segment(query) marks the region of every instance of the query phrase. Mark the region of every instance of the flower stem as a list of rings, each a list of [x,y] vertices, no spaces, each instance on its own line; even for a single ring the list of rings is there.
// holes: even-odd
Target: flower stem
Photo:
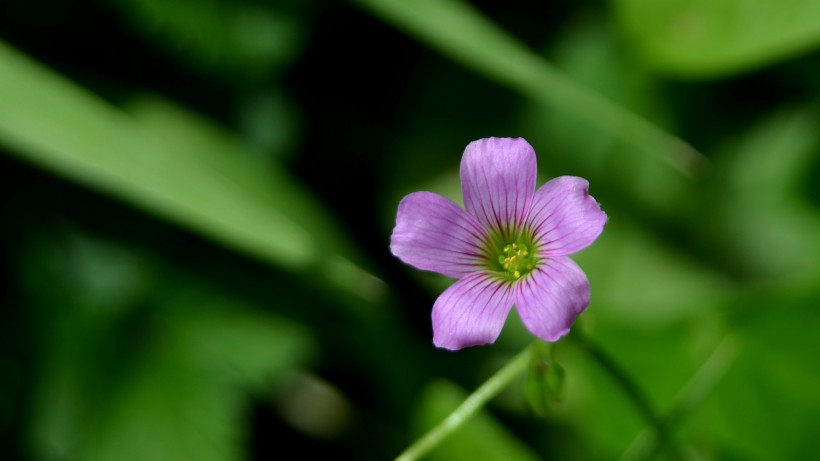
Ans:
[[[531,355],[533,346],[528,346],[478,388],[454,411],[444,420],[411,445],[397,457],[395,461],[410,461],[420,459],[441,443],[444,439],[461,426],[475,413],[489,401],[496,396],[527,368]]]

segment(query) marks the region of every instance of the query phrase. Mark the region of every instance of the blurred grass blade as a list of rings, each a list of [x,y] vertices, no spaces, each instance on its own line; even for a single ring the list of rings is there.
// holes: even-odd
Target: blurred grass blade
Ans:
[[[398,0],[356,0],[377,15],[398,26],[452,58],[496,81],[517,91],[530,98],[547,104],[584,120],[592,126],[616,136],[650,156],[659,156],[679,170],[690,176],[697,174],[705,165],[705,158],[685,142],[665,132],[651,123],[576,83],[483,16],[469,4],[455,0],[420,0],[413,2]]]
[[[214,129],[169,106],[143,106],[140,115],[145,121],[131,117],[0,43],[0,142],[25,159],[61,175],[136,205],[230,246],[289,270],[303,271],[310,269],[325,281],[339,286],[338,280],[363,279],[372,284],[368,275],[349,262],[351,252],[338,226],[327,217],[327,212],[286,174],[268,166],[263,171],[231,137],[217,135]],[[356,273],[352,275],[328,274],[327,260],[346,262],[340,266]]]

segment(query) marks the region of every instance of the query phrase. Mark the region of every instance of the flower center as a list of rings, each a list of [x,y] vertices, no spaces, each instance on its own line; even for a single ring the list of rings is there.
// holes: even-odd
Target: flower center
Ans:
[[[497,267],[493,268],[497,271],[501,273],[507,278],[511,280],[516,280],[527,274],[537,266],[538,259],[533,250],[533,245],[528,245],[520,241],[496,247],[501,251],[497,251],[497,259],[492,262],[497,262]]]

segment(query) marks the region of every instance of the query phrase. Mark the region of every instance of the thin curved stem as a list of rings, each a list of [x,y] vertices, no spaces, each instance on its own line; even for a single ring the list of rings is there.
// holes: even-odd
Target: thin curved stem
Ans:
[[[576,339],[578,344],[583,347],[613,379],[632,402],[642,415],[652,432],[657,442],[656,446],[658,450],[668,448],[672,459],[681,459],[672,442],[672,438],[666,422],[653,407],[648,398],[630,376],[609,354],[589,338],[582,334],[577,333],[571,336]]]
[[[527,368],[531,355],[533,346],[529,346],[518,354],[477,389],[454,411],[440,423],[411,445],[397,457],[395,461],[413,461],[421,458],[441,443],[444,439],[461,426],[474,414],[490,400],[496,396]]]
[[[737,339],[731,335],[727,335],[718,345],[713,352],[690,379],[676,397],[672,406],[664,418],[665,425],[679,424],[687,418],[691,412],[708,397],[734,362],[739,348]],[[656,441],[651,438],[647,429],[643,429],[638,435],[619,459],[619,461],[652,459],[660,449]]]

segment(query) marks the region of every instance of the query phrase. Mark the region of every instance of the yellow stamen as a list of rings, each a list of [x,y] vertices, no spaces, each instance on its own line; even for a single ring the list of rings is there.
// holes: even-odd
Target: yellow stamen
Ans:
[[[533,269],[537,261],[534,256],[530,254],[528,246],[524,244],[512,243],[503,246],[503,255],[499,255],[498,260],[500,269],[504,271],[512,278],[517,280],[522,277],[522,273],[526,274]]]

